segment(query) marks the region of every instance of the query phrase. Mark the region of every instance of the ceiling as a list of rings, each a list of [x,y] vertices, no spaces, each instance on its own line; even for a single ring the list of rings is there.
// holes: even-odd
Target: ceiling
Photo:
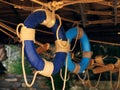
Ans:
[[[56,0],[58,1],[62,1],[65,3],[63,7],[56,10],[56,14],[59,14],[61,17],[63,26],[64,26],[66,32],[69,28],[70,28],[74,27],[78,25],[84,29],[84,30],[87,34],[89,39],[92,40],[102,41],[107,42],[116,43],[120,43],[120,4],[120,0],[74,0],[67,0],[69,1],[61,0]],[[29,14],[37,8],[37,9],[42,7],[44,7],[39,4],[32,1],[39,1],[46,4],[48,2],[53,2],[53,0],[0,0],[0,30],[1,30],[0,34],[1,38],[0,41],[2,43],[13,43],[16,39],[15,30],[18,24],[24,22],[24,21]],[[36,38],[39,42],[44,42],[42,43],[49,42],[54,42],[52,33],[48,28],[41,26],[40,26],[36,28],[38,29],[37,33]],[[49,33],[44,33],[39,30],[49,31],[47,32]],[[10,35],[5,34],[5,31],[7,31]],[[13,33],[12,31],[13,29]]]

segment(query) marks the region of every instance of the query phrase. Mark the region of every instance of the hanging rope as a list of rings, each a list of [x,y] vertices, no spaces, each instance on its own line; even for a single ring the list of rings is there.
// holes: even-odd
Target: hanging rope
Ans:
[[[77,29],[77,33],[74,44],[71,50],[69,51],[71,52],[75,49],[77,42],[78,38],[79,40],[79,36],[80,32],[79,29]],[[78,24],[77,27],[78,28]]]
[[[84,85],[85,82],[84,82],[86,78],[87,75],[85,71],[83,79],[81,78],[79,74],[76,74],[79,79],[82,83]]]
[[[120,69],[119,67],[119,71],[117,84],[114,89],[114,86],[113,88],[112,81],[113,83],[112,78],[112,71],[110,71],[110,85],[112,89],[113,90],[118,90],[118,89],[120,82]]]
[[[24,27],[24,24],[19,24],[16,31],[17,33],[17,35],[20,39],[22,43],[22,67],[24,79],[27,86],[30,87],[34,84],[37,74],[44,74],[42,75],[46,74],[46,76],[51,78],[51,81],[53,90],[55,90],[53,78],[52,79],[51,73],[52,71],[48,73],[47,71],[46,73],[46,69],[50,70],[48,69],[49,67],[48,66],[52,67],[53,69],[53,65],[52,64],[45,61],[46,65],[42,71],[36,71],[33,77],[33,79],[31,83],[29,84],[26,77],[26,73],[24,63],[24,49],[25,45],[24,44],[24,40],[31,40],[36,41],[34,40],[35,38],[35,30],[31,29],[30,28],[26,30],[26,28],[25,30],[23,29],[26,33],[27,34],[23,34],[21,30],[21,34],[20,35],[18,30],[21,25],[24,29],[25,28],[27,27]],[[30,34],[32,35],[29,35]]]
[[[92,85],[90,79],[88,70],[87,68],[86,74],[87,72],[88,81],[91,88],[97,88],[97,87],[99,84],[101,76],[101,72],[98,78],[98,80],[95,86]]]

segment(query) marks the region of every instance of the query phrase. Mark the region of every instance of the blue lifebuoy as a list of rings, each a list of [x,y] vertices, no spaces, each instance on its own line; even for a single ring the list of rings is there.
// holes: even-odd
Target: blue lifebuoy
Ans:
[[[79,41],[80,41],[83,53],[86,52],[90,54],[91,53],[91,50],[89,41],[87,36],[84,31],[83,32],[82,30],[83,34]],[[88,57],[84,56],[83,55],[82,59],[78,65],[80,66],[79,72],[78,70],[77,73],[82,73],[87,67],[89,63],[90,59],[90,55]],[[77,27],[69,29],[66,33],[66,36],[68,39],[70,43],[74,37],[75,38],[77,36],[78,30],[80,28],[75,28]],[[73,62],[71,58],[70,53],[68,53],[68,70],[72,72],[75,70],[76,66],[74,62]]]
[[[37,53],[34,46],[34,41],[32,40],[26,40],[24,41],[25,47],[25,54],[27,58],[30,63],[36,70],[41,71],[43,70],[45,66],[45,62],[44,61]],[[43,23],[46,19],[47,18],[48,18],[46,14],[46,10],[38,10],[34,12],[28,16],[24,22],[25,27],[30,28],[34,28],[39,24]],[[62,66],[63,66],[66,59],[67,53],[65,52],[56,52],[56,53],[55,57],[53,61],[54,69],[52,73],[52,75],[53,75],[59,71]],[[66,34],[65,36],[64,28],[61,26],[59,30],[58,35],[59,39],[64,40],[62,41],[67,41]],[[50,27],[54,34],[55,39],[56,41],[56,31],[58,27],[60,22],[58,21],[60,20],[56,19],[54,25],[51,27]]]

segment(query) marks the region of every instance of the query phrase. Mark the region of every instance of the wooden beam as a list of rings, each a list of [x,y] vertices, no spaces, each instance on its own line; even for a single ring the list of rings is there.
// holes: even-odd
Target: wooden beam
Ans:
[[[87,27],[86,26],[87,19],[86,16],[84,12],[84,8],[83,4],[79,4],[79,6],[81,14],[81,17],[82,21],[81,19],[83,27]]]
[[[88,20],[87,25],[96,24],[103,24],[114,23],[112,19],[107,19],[105,20],[99,20],[89,21]]]
[[[107,6],[113,7],[112,2],[112,1],[107,2],[109,1],[99,1],[101,2],[96,2],[96,3]]]
[[[111,11],[95,11],[91,10],[87,10],[86,9],[85,14],[89,14],[100,15],[106,15],[104,16],[111,15],[109,16],[113,15]]]

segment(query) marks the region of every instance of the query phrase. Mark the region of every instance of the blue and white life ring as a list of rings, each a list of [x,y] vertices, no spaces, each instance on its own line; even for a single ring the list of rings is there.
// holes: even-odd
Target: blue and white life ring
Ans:
[[[45,74],[51,72],[50,76],[51,75],[55,75],[53,74],[57,73],[64,64],[66,59],[67,54],[69,50],[67,50],[69,46],[69,43],[67,41],[66,34],[65,36],[64,28],[61,26],[58,31],[58,34],[59,40],[58,41],[57,37],[56,38],[57,29],[60,23],[59,19],[56,19],[55,15],[51,14],[53,13],[47,10],[43,10],[39,9],[41,10],[37,10],[28,16],[24,22],[24,27],[21,28],[21,32],[20,34],[24,35],[22,36],[27,36],[27,33],[28,35],[30,30],[32,31],[31,32],[35,31],[34,28],[39,24],[45,25],[46,26],[52,30],[54,34],[55,39],[55,43],[61,43],[62,46],[62,43],[67,43],[65,48],[64,46],[62,47],[58,45],[56,46],[57,50],[53,62],[50,62],[43,59],[38,55],[35,49],[34,44],[34,40],[30,39],[32,40],[27,39],[30,38],[29,35],[28,36],[28,37],[26,37],[24,41],[25,54],[27,59],[33,67],[37,70],[43,72],[41,71],[45,71]],[[51,65],[53,70],[51,70],[50,71]],[[61,42],[57,42],[59,41],[60,41]],[[46,76],[48,75],[43,75]],[[30,29],[34,29],[32,30]],[[47,63],[47,67],[46,65]],[[34,38],[34,35],[33,36]]]
[[[87,36],[84,31],[80,28],[78,27],[73,28],[69,29],[66,33],[66,36],[68,39],[70,43],[74,37],[75,38],[77,35],[79,30],[79,33],[82,33],[82,37],[81,35],[79,42],[80,41],[83,53],[83,56],[81,61],[79,61],[81,62],[77,64],[72,61],[70,53],[68,53],[68,70],[74,73],[82,73],[87,67],[89,63],[91,56],[91,50],[89,41]]]

